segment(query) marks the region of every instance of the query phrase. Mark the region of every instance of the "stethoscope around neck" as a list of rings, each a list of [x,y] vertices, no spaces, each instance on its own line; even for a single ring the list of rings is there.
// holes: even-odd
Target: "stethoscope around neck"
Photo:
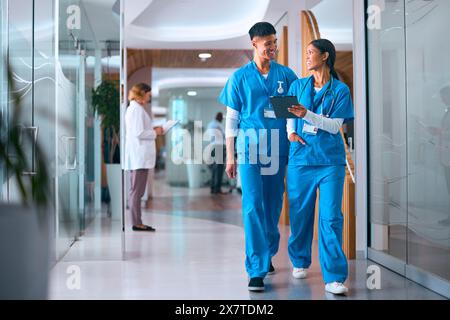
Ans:
[[[330,115],[335,103],[336,97],[335,90],[334,92],[333,85],[334,79],[332,75],[330,79],[330,84],[329,86],[324,93],[321,100],[320,109],[320,115],[323,116],[324,104],[325,99],[327,95],[327,94],[331,94],[332,96],[331,106],[330,107],[327,114],[324,116],[328,119]],[[301,99],[304,91],[309,82],[315,77],[311,76],[308,80],[304,86],[299,98],[300,101]]]

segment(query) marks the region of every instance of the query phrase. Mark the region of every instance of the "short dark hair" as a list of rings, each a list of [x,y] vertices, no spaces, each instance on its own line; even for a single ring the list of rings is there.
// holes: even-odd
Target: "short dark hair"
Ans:
[[[267,22],[259,22],[254,25],[249,31],[250,39],[252,40],[256,37],[263,37],[276,34],[276,30],[273,25]]]

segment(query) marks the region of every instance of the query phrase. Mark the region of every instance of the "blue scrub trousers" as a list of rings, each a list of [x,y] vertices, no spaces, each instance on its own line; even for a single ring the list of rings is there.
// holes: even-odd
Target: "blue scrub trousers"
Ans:
[[[242,192],[242,203],[243,221],[245,236],[246,258],[245,267],[250,278],[259,277],[264,278],[268,272],[272,257],[278,252],[280,237],[278,225],[282,208],[285,185],[284,181],[285,177],[287,161],[287,157],[279,157],[279,169],[275,175],[261,175],[261,168],[271,166],[269,165],[243,163],[239,164],[239,173],[241,178]]]
[[[342,248],[343,215],[341,209],[342,205],[343,187],[345,176],[345,166],[310,166],[288,165],[287,183],[290,211],[291,234],[288,245],[289,256],[294,267],[299,268],[309,268],[311,264],[311,250],[314,228],[314,217],[317,189],[320,191],[319,202],[319,219],[318,223],[319,239],[319,259],[324,283],[339,282],[344,283],[348,275],[348,267],[347,260]]]

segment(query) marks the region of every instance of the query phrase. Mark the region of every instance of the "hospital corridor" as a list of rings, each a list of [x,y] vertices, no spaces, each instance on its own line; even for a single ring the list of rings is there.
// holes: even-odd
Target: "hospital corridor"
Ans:
[[[0,302],[42,300],[52,302],[107,301],[106,305],[127,310],[140,309],[162,312],[160,319],[214,318],[222,301],[246,306],[239,315],[265,318],[270,308],[274,319],[283,319],[288,312],[302,310],[304,304],[382,303],[402,300],[447,303],[450,298],[450,53],[450,42],[441,36],[450,32],[449,0],[0,0]],[[209,306],[209,315],[185,313],[202,311]],[[140,302],[129,309],[124,304],[133,300]]]
[[[265,293],[249,293],[245,285],[247,278],[241,267],[245,258],[241,215],[239,211],[241,199],[237,192],[212,199],[208,189],[191,190],[184,188],[164,187],[154,193],[154,200],[150,208],[144,210],[144,216],[156,226],[157,230],[154,234],[136,234],[126,230],[126,240],[127,250],[124,261],[115,258],[121,242],[94,235],[96,230],[92,230],[93,237],[87,231],[83,239],[73,245],[67,256],[55,266],[51,273],[50,299],[117,300],[127,299],[166,300],[315,300],[357,299],[441,300],[443,297],[371,261],[364,259],[356,259],[349,263],[349,284],[351,291],[347,297],[336,296],[324,292],[321,277],[320,267],[317,261],[317,243],[313,244],[313,261],[309,278],[305,280],[294,279],[291,275],[291,266],[286,248],[289,235],[289,227],[280,227],[281,238],[280,251],[273,261],[277,271],[267,282]],[[389,288],[389,292],[367,289],[367,271],[369,266],[378,266],[381,271],[381,287]],[[81,290],[67,290],[67,269],[74,265],[79,266],[82,270]],[[100,219],[90,227],[94,229],[102,228],[105,221]],[[95,258],[101,245],[103,261],[99,261]]]

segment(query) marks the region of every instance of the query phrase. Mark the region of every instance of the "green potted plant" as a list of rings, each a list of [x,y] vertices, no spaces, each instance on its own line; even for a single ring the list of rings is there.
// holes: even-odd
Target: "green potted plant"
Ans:
[[[98,114],[101,118],[102,127],[105,135],[106,147],[105,149],[108,155],[105,159],[105,162],[111,164],[116,163],[120,163],[115,156],[116,152],[119,147],[120,119],[120,93],[118,89],[118,84],[112,81],[104,81],[95,89],[93,89],[92,96],[92,103],[93,111]]]
[[[111,204],[110,202],[112,217],[118,219],[121,215],[121,211],[122,205],[121,198],[121,171],[119,147],[120,143],[119,135],[120,131],[120,99],[119,84],[115,82],[106,80],[101,83],[92,93],[92,103],[93,111],[101,118],[102,128],[104,135],[104,156],[107,169],[107,174],[108,186],[111,197]]]
[[[20,98],[15,92],[10,70],[8,68],[8,91],[13,93],[9,104],[10,116],[0,113],[0,169],[3,174],[4,182],[8,181],[10,185],[15,185],[20,196],[15,203],[0,202],[0,254],[2,261],[0,265],[0,299],[43,299],[47,298],[50,249],[49,225],[50,221],[50,180],[48,172],[46,158],[42,149],[38,143],[35,134],[23,129],[23,125],[20,121],[22,108]],[[27,151],[34,153],[32,161],[27,155]]]

